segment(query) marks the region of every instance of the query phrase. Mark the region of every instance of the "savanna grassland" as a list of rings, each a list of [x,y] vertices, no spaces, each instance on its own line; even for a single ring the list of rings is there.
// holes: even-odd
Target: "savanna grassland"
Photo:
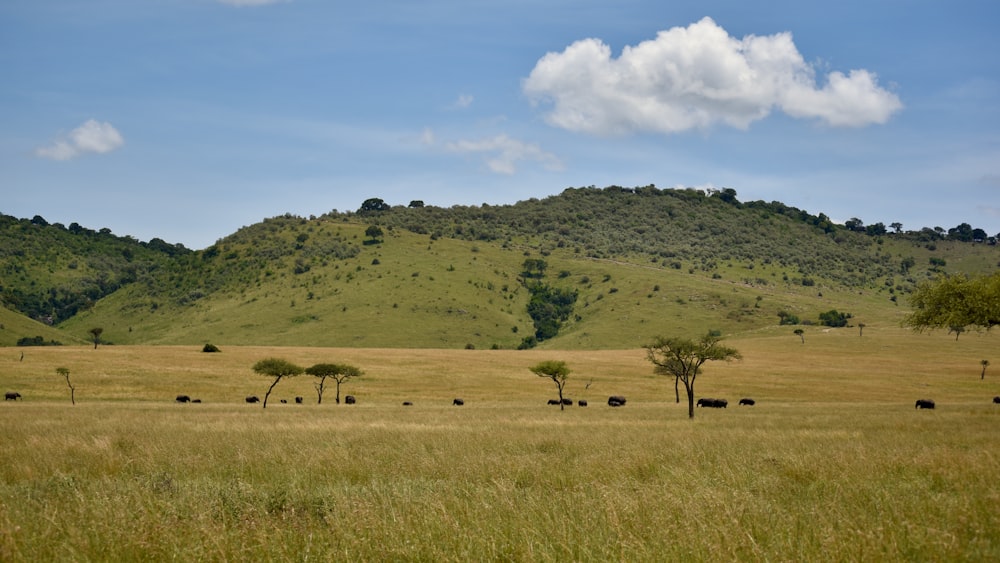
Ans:
[[[725,340],[744,356],[739,362],[706,365],[696,383],[698,396],[728,397],[728,409],[698,409],[693,420],[674,398],[673,381],[654,374],[641,348],[610,350],[468,350],[226,346],[213,355],[192,346],[71,346],[0,349],[0,384],[25,398],[0,405],[5,460],[0,466],[0,559],[7,561],[250,560],[469,561],[709,561],[983,561],[1000,559],[1000,406],[990,402],[1000,389],[994,365],[981,377],[981,362],[1000,350],[995,333],[918,333],[870,322],[865,329],[805,327],[804,342],[787,327],[766,329]],[[358,397],[358,405],[334,404],[332,388],[318,405],[313,377],[304,375],[279,382],[266,409],[243,402],[247,394],[263,395],[272,381],[251,371],[255,361],[272,355],[297,363],[348,362],[366,371],[341,389]],[[572,370],[565,394],[591,404],[561,411],[544,403],[556,393],[552,382],[532,375],[529,366],[546,359],[566,360]],[[77,405],[70,405],[68,388],[57,367],[69,368]],[[604,403],[612,393],[627,396],[627,406],[612,409]],[[936,400],[936,410],[914,410],[918,397]],[[179,392],[203,400],[200,404],[175,404]],[[744,395],[758,400],[755,407],[735,406]]]

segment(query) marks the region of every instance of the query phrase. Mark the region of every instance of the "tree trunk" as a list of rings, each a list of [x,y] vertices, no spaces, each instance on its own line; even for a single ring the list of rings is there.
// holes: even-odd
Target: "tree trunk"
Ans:
[[[678,405],[680,403],[679,390],[679,382],[680,378],[675,376],[675,400]]]
[[[266,408],[267,403],[269,395],[270,395],[273,389],[281,379],[281,375],[275,379],[275,380],[271,385],[265,395],[262,408]]]
[[[686,386],[686,390],[688,399],[689,413],[689,419],[694,419],[694,404],[695,406],[693,386]]]

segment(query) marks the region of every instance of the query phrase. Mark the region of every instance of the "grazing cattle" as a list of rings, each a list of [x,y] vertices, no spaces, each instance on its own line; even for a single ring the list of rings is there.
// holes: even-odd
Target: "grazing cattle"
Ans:
[[[345,403],[348,404],[355,404],[356,400],[355,396],[351,395],[346,395],[345,398]]]
[[[22,398],[21,394],[17,392],[6,392],[5,395],[5,401],[13,400],[17,400],[21,398]]]
[[[401,404],[404,406],[411,406],[414,404],[410,401],[405,401]]]
[[[608,405],[612,407],[617,407],[626,405],[626,398],[623,396],[610,396],[608,400]]]
[[[453,406],[463,406],[464,404],[464,400],[460,398],[456,398],[454,399],[453,400]]]
[[[198,398],[190,400],[193,403],[200,403],[202,402],[201,399],[196,399]]]
[[[562,404],[565,405],[570,406],[573,404],[573,400],[568,398],[563,398],[562,400]]]
[[[245,400],[247,404],[248,403],[257,403],[261,400],[256,396],[251,395],[253,396],[247,396]]]
[[[187,403],[191,401],[190,397],[187,395],[177,395],[175,400],[179,403]]]
[[[935,409],[935,404],[933,400],[920,399],[915,402],[915,409]]]
[[[701,398],[697,401],[696,406],[700,407],[723,408],[727,408],[728,402],[726,399]]]
[[[558,399],[551,399],[547,401],[548,406],[549,405],[560,405],[560,400]]]
[[[755,400],[751,398],[743,398],[739,400],[739,405],[742,406],[744,405],[751,406],[755,405]]]
[[[296,404],[303,404],[303,397],[299,396],[296,396],[295,399],[294,398]]]
[[[585,407],[589,405],[588,404],[587,400],[580,400],[576,403],[581,407]]]
[[[995,396],[993,399],[993,403],[996,404],[1000,404],[1000,396]]]
[[[285,399],[281,399],[280,402],[280,403],[284,404],[287,404],[288,401]]]

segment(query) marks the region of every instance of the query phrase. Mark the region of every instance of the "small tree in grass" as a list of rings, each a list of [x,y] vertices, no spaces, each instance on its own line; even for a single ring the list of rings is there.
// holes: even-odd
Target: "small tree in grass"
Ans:
[[[103,328],[97,327],[91,328],[88,332],[91,334],[94,345],[94,349],[97,349],[98,345],[100,342],[101,336],[103,332]]]
[[[678,380],[684,383],[689,403],[689,418],[694,418],[694,383],[701,367],[707,361],[739,359],[741,357],[738,351],[720,344],[721,338],[710,332],[697,341],[676,337],[658,337],[650,344],[646,345],[647,357],[654,365],[654,373],[675,377],[675,385]]]
[[[980,363],[982,367],[981,378],[982,381],[985,377],[985,373],[986,369],[990,364],[989,360],[983,359]]]
[[[262,408],[266,408],[268,398],[274,388],[282,378],[295,376],[299,375],[303,372],[302,368],[285,360],[277,358],[269,358],[259,361],[253,366],[253,370],[258,374],[273,377],[275,378],[265,395]]]
[[[794,329],[794,334],[798,335],[800,338],[803,345],[804,343],[804,330],[802,329],[796,329],[795,331]]]
[[[544,361],[530,368],[533,373],[540,377],[550,378],[557,386],[560,405],[560,409],[564,411],[563,392],[570,370],[564,361],[548,360],[550,361]]]
[[[319,378],[319,383],[315,384],[318,394],[318,404],[321,404],[323,395],[325,388],[325,379],[332,378],[336,383],[336,403],[340,404],[340,386],[349,379],[363,375],[363,371],[359,368],[355,366],[346,364],[320,363],[309,367],[304,372]]]
[[[65,367],[56,367],[56,373],[64,378],[70,390],[71,394],[71,404],[75,405],[75,387],[71,384],[70,377],[70,370]]]

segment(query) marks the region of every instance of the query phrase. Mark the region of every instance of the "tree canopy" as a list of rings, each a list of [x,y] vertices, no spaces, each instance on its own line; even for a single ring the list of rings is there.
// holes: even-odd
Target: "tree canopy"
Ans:
[[[684,384],[689,404],[689,418],[694,418],[694,383],[701,367],[707,361],[738,359],[742,358],[737,350],[724,346],[720,342],[722,338],[710,332],[696,341],[679,337],[657,337],[652,343],[645,346],[648,360],[653,363],[655,373],[675,377],[675,387],[678,380]]]
[[[282,378],[300,375],[304,369],[297,365],[280,358],[268,358],[258,361],[253,367],[253,371],[258,374],[273,377],[275,378],[265,395],[262,408],[266,408],[268,398],[273,389]]]
[[[988,276],[970,277],[957,275],[943,277],[933,281],[919,284],[910,297],[910,302],[915,310],[902,321],[904,325],[918,330],[972,326],[989,330],[993,326],[1000,325],[1000,272]]]
[[[529,369],[537,376],[551,379],[555,383],[557,387],[560,405],[560,410],[564,409],[563,394],[563,390],[567,381],[570,370],[564,361],[548,360],[539,363]]]

